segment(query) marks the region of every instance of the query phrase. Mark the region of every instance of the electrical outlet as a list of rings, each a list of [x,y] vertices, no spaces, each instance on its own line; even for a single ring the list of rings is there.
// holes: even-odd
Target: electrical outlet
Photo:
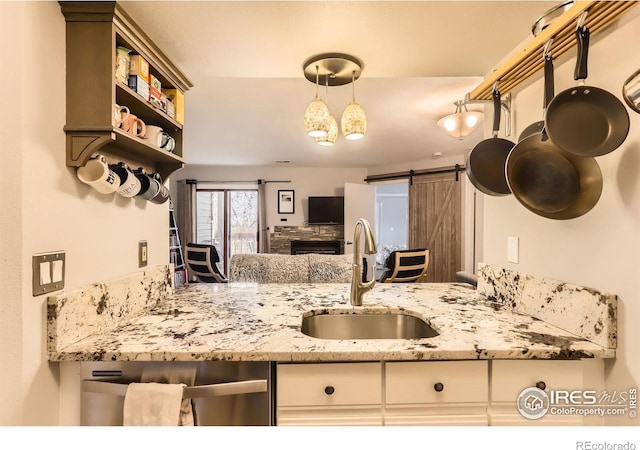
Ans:
[[[53,252],[34,254],[32,258],[32,288],[33,296],[38,296],[64,288],[65,266],[65,251],[57,251]]]
[[[138,250],[138,264],[139,268],[147,266],[148,259],[147,246],[147,241],[139,241]]]

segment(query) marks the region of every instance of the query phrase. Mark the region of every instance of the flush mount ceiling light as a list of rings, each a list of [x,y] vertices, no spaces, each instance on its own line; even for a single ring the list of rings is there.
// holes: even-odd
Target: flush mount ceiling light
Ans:
[[[457,101],[453,104],[457,105],[455,113],[445,116],[437,122],[437,125],[444,129],[452,137],[459,139],[463,139],[474,131],[483,118],[483,114],[480,112],[467,110],[466,103],[462,101]]]
[[[342,131],[345,137],[350,140],[359,139],[365,136],[367,125],[366,116],[359,104],[355,102],[355,80],[359,78],[362,72],[363,65],[361,61],[350,55],[339,53],[328,53],[315,56],[304,62],[303,67],[304,74],[306,79],[316,84],[316,89],[320,83],[325,84],[328,92],[328,86],[339,86],[352,83],[352,101],[344,110],[341,120]],[[337,122],[331,113],[327,110],[329,117],[325,117],[322,113],[317,113],[313,111],[309,111],[316,100],[320,100],[316,91],[316,97],[305,113],[305,130],[311,135],[307,126],[307,122],[322,123],[322,126],[317,126],[318,129],[327,130],[326,134],[315,136],[315,141],[321,145],[330,146],[334,144],[337,138],[338,130]]]

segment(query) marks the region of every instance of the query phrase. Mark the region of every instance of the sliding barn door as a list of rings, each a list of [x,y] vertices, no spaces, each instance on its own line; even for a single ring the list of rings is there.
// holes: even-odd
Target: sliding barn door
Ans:
[[[427,248],[430,252],[430,262],[427,273],[426,282],[451,282],[456,280],[456,272],[461,270],[461,190],[462,181],[456,181],[456,172],[414,176],[409,189],[409,248]]]

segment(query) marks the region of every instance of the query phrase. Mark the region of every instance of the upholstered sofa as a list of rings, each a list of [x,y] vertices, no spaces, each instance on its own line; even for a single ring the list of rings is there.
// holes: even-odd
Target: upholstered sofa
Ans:
[[[228,277],[230,282],[279,283],[351,283],[353,255],[333,255],[309,253],[297,255],[267,254],[236,254],[231,257]]]

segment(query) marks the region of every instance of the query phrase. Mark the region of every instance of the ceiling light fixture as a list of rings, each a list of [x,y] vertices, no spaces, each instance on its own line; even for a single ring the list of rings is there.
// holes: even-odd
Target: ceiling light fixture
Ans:
[[[316,93],[315,97],[306,109],[304,116],[304,122],[305,130],[310,137],[322,137],[327,136],[329,129],[329,121],[330,113],[327,106],[319,97],[318,92],[319,88],[318,84],[319,76],[319,66],[316,64]]]
[[[436,123],[451,136],[458,139],[463,139],[467,136],[472,133],[482,120],[484,116],[481,112],[475,111],[467,111],[466,102],[462,101],[457,101],[453,104],[457,105],[455,113],[445,116]]]
[[[355,100],[355,72],[353,72],[352,85],[352,101],[344,110],[341,121],[342,131],[346,139],[351,140],[355,140],[363,138],[366,133],[367,123],[365,112],[359,104]]]
[[[321,137],[316,137],[315,140],[319,145],[326,146],[333,146],[337,140],[338,132],[338,127],[337,122],[334,116],[331,113],[329,116],[329,124],[328,135]],[[325,97],[326,103],[328,106],[328,81],[329,77],[326,77],[325,82],[325,86],[326,92]]]
[[[355,80],[359,78],[362,72],[363,65],[361,61],[350,55],[339,53],[328,53],[315,56],[307,60],[303,65],[304,77],[316,84],[316,89],[320,82],[324,83],[327,90],[328,97],[328,86],[339,86],[352,83],[352,100],[344,110],[341,120],[341,128],[346,139],[351,140],[360,139],[366,134],[367,124],[366,116],[362,108],[355,100]],[[310,127],[306,127],[308,122],[322,122],[322,126],[317,126],[318,129],[327,130],[326,134],[315,136],[315,140],[319,145],[330,146],[335,143],[338,133],[338,123],[327,107],[328,118],[321,115],[314,119],[310,119],[315,112],[310,110],[316,100],[320,100],[316,91],[316,97],[305,113],[305,129],[310,136]],[[321,103],[326,106],[325,102]]]

